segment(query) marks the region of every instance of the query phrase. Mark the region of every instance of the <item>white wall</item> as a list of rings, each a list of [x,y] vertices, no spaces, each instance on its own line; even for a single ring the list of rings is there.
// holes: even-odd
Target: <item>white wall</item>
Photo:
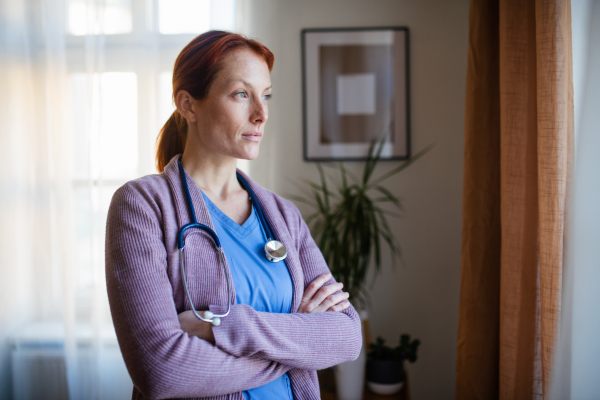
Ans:
[[[388,261],[374,283],[369,313],[373,338],[380,334],[390,343],[396,343],[400,333],[409,333],[422,341],[418,362],[408,366],[413,399],[450,399],[454,397],[455,363],[459,296],[460,267],[464,113],[468,34],[468,0],[404,0],[305,0],[301,1],[249,0],[245,4],[246,33],[260,40],[274,52],[276,59],[272,78],[274,95],[270,107],[270,117],[259,158],[249,164],[251,174],[259,183],[281,195],[297,193],[296,182],[299,177],[315,179],[318,174],[315,165],[302,160],[302,91],[300,33],[303,28],[330,27],[407,26],[410,30],[410,47],[411,125],[413,153],[432,143],[436,147],[421,160],[404,172],[388,181],[388,187],[405,201],[406,214],[400,221],[391,221],[404,253],[404,263],[393,270]],[[364,163],[348,163],[350,170],[360,171]],[[395,166],[398,162],[384,163],[382,170]]]

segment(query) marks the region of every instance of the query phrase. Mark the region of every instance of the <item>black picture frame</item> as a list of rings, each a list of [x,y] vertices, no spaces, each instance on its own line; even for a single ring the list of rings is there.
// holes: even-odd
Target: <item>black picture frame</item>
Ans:
[[[411,157],[410,124],[409,29],[405,27],[387,27],[309,28],[301,30],[303,102],[303,157],[305,161],[366,161],[369,146],[372,140],[379,138],[387,131],[388,136],[380,160],[404,160]],[[337,73],[336,82],[332,82],[332,75]],[[332,112],[333,103],[336,103],[336,111]],[[358,93],[362,96],[352,96]]]

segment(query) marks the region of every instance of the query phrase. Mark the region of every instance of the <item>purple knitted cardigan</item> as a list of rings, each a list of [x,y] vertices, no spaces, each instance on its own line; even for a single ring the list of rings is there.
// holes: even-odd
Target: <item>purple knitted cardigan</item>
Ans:
[[[108,215],[106,237],[106,280],[111,313],[121,351],[134,384],[133,399],[196,398],[243,400],[241,391],[261,386],[288,372],[295,400],[320,399],[316,370],[358,358],[362,343],[360,320],[352,305],[342,312],[296,313],[304,291],[313,278],[330,271],[297,208],[290,202],[261,187],[242,173],[249,183],[275,235],[288,249],[287,263],[293,284],[292,312],[288,314],[257,312],[248,305],[234,304],[229,315],[214,329],[215,345],[196,337],[190,337],[180,329],[177,314],[191,308],[184,291],[180,273],[176,237],[180,228],[191,221],[175,156],[160,174],[147,176],[125,183],[113,196]],[[189,229],[186,236],[185,260],[187,281],[195,307],[200,310],[224,312],[228,300],[224,273],[213,242],[208,235],[197,229]],[[190,176],[186,175],[198,221],[215,229],[199,189]],[[235,302],[235,287],[230,299]]]

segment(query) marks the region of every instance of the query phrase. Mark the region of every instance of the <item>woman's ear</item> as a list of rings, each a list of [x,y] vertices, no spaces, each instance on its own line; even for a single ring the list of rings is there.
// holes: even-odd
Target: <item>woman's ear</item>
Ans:
[[[175,104],[180,115],[185,118],[188,123],[196,123],[196,118],[195,107],[193,107],[195,99],[185,90],[181,90],[176,93],[175,99]]]

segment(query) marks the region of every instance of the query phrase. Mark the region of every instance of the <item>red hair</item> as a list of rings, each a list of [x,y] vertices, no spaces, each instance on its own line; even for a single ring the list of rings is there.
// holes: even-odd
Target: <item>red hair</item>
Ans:
[[[175,62],[173,73],[173,101],[180,90],[187,90],[193,98],[199,100],[203,99],[207,94],[216,74],[221,68],[220,62],[225,54],[234,49],[248,49],[263,57],[271,72],[274,61],[274,56],[268,48],[256,41],[234,33],[212,30],[198,36],[182,49]],[[157,139],[158,145],[156,157],[156,164],[158,171],[162,172],[167,164],[175,155],[183,153],[187,134],[187,122],[176,109],[161,130]]]

